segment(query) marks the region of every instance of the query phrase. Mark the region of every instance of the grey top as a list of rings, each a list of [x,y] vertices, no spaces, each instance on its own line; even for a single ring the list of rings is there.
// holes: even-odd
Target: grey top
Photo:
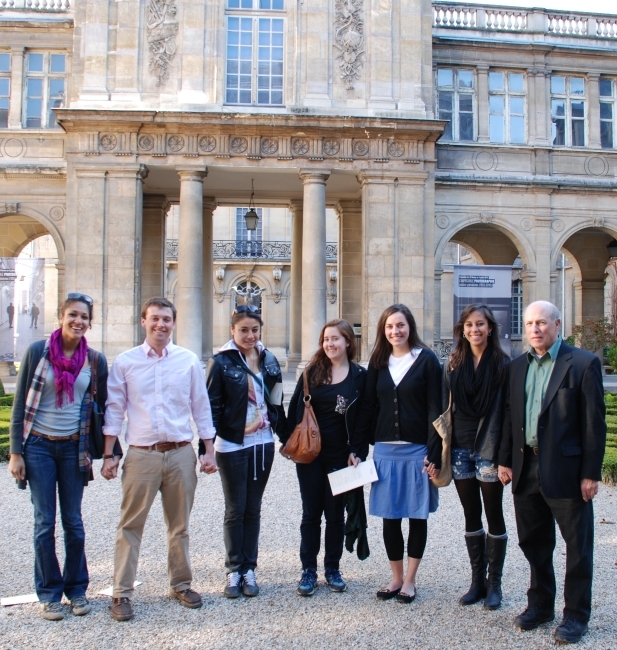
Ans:
[[[34,430],[47,435],[60,437],[80,433],[80,422],[81,406],[86,392],[90,385],[91,373],[90,363],[82,369],[74,385],[74,402],[70,403],[65,393],[62,408],[57,408],[56,400],[55,376],[51,362],[48,367],[40,400],[33,423]]]

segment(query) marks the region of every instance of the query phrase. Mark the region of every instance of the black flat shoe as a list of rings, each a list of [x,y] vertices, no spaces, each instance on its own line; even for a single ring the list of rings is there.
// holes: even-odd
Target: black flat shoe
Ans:
[[[414,601],[414,600],[416,596],[416,592],[415,588],[414,591],[413,595],[410,595],[401,591],[396,597],[397,601],[400,602],[408,604]]]
[[[378,599],[383,600],[389,600],[393,598],[397,597],[400,592],[401,588],[396,589],[392,591],[386,588],[383,588],[378,591],[376,595]]]

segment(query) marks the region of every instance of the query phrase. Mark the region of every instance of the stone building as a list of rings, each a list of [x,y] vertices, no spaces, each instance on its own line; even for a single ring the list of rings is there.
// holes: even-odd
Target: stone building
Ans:
[[[229,288],[249,280],[266,289],[262,297],[267,341],[293,365],[313,354],[321,324],[338,314],[362,326],[362,353],[365,359],[374,342],[376,320],[384,307],[398,300],[411,306],[424,340],[437,342],[450,336],[453,245],[477,263],[513,265],[515,297],[521,304],[540,297],[563,303],[569,311],[567,322],[602,316],[610,302],[604,280],[615,281],[606,245],[617,235],[616,184],[617,17],[408,0],[0,0],[0,243],[6,255],[17,255],[27,243],[46,233],[57,247],[57,291],[80,290],[93,296],[102,313],[89,339],[111,358],[140,340],[139,305],[152,294],[170,293],[178,306],[177,342],[206,357],[222,340],[233,304]],[[253,183],[255,205],[262,210],[262,233],[258,240],[242,230],[242,208],[248,206]]]

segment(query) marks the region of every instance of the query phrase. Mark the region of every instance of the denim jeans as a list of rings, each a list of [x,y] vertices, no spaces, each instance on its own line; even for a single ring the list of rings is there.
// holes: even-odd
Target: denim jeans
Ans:
[[[461,448],[452,448],[452,470],[454,480],[458,480],[474,478],[482,482],[498,482],[498,477],[497,466],[489,460],[484,459],[472,450]]]
[[[81,513],[81,508],[84,486],[84,476],[79,467],[78,451],[79,443],[73,440],[56,442],[30,435],[27,440],[23,454],[34,513],[35,584],[37,596],[41,602],[60,602],[64,593],[68,599],[85,595],[89,582],[85,551],[85,535]],[[56,485],[64,534],[65,556],[64,570],[61,574],[55,547],[56,498]]]
[[[257,563],[262,499],[274,459],[274,443],[249,447],[236,451],[216,454],[216,461],[219,469],[225,502],[224,529],[224,539],[226,551],[225,565],[228,573],[237,572],[244,574],[250,569],[256,569]]]
[[[339,569],[339,563],[343,552],[344,538],[345,493],[333,497],[329,481],[327,476],[329,472],[347,467],[347,459],[335,468],[326,466],[317,459],[309,464],[296,464],[302,502],[302,511],[300,557],[303,569],[317,570],[317,557],[320,551],[322,514],[326,514],[324,567],[326,572]]]

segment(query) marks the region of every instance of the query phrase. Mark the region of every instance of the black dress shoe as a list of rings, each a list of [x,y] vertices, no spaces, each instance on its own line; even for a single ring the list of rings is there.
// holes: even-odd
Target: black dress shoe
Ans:
[[[543,611],[536,607],[529,607],[514,619],[514,626],[522,630],[528,631],[535,629],[540,625],[554,620],[554,611]]]
[[[416,596],[416,591],[414,588],[414,593],[411,595],[404,592],[400,592],[396,597],[397,601],[400,602],[408,604],[414,601],[414,600]]]
[[[554,637],[557,642],[564,643],[576,643],[580,641],[582,637],[588,630],[588,625],[585,623],[572,618],[564,618],[562,622],[555,630]]]
[[[376,595],[378,599],[383,600],[388,600],[397,597],[401,590],[400,588],[394,590],[390,590],[386,588],[383,588],[378,591]]]

